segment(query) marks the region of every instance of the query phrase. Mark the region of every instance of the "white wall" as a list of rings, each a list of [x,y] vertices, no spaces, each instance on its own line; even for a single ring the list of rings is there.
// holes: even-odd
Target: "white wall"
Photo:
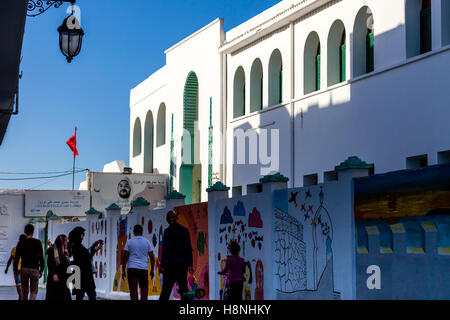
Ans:
[[[6,267],[6,264],[10,256],[11,249],[17,245],[20,235],[23,234],[25,225],[29,223],[29,219],[24,217],[24,192],[11,192],[9,193],[4,193],[0,194],[0,286],[11,286],[15,285],[13,274],[13,266],[12,263],[7,274],[3,273]]]
[[[260,164],[260,155],[256,165],[236,165],[236,147],[233,136],[236,128],[279,129],[279,166],[275,169],[290,178],[289,186],[302,186],[304,174],[319,173],[319,182],[323,181],[323,172],[333,170],[335,165],[349,156],[356,155],[369,162],[375,162],[375,172],[383,172],[405,168],[405,157],[427,153],[431,164],[436,163],[436,152],[450,150],[450,143],[443,138],[449,133],[444,120],[449,117],[449,109],[444,107],[449,98],[446,88],[448,81],[448,51],[443,52],[440,39],[448,39],[445,28],[449,23],[446,1],[433,0],[433,52],[409,58],[417,39],[412,39],[414,30],[407,33],[405,22],[412,18],[406,16],[405,1],[356,0],[338,1],[315,0],[300,4],[291,0],[284,0],[224,34],[222,20],[216,20],[166,51],[167,65],[131,92],[131,103],[130,133],[137,115],[144,121],[147,110],[151,109],[156,119],[157,108],[163,100],[167,106],[166,145],[156,152],[154,163],[159,172],[169,173],[170,156],[170,117],[174,112],[176,171],[175,188],[179,188],[178,178],[181,161],[180,138],[182,134],[184,84],[189,71],[195,71],[199,81],[200,156],[202,164],[202,200],[206,200],[208,149],[209,97],[213,96],[214,154],[214,173],[219,172],[221,146],[226,150],[226,174],[223,180],[230,187],[241,186],[245,195],[247,185],[257,183],[262,175],[261,169],[269,166]],[[375,39],[374,60],[375,71],[369,76],[353,77],[353,62],[356,58],[353,41],[355,20],[358,12],[367,5],[373,14]],[[343,22],[346,32],[346,82],[328,87],[328,58],[327,41],[332,24],[338,19]],[[304,96],[304,49],[307,36],[313,31],[317,32],[321,45],[321,90]],[[268,61],[274,49],[280,49],[283,63],[283,104],[275,106],[268,106]],[[261,59],[263,70],[263,110],[250,114],[250,88],[251,66],[256,58]],[[246,80],[246,111],[244,116],[233,119],[233,81],[236,70],[240,65],[244,68]],[[129,162],[136,172],[142,171],[142,157],[138,156]],[[227,126],[225,147],[219,129],[225,116]],[[226,97],[225,113],[221,115],[222,94]],[[227,59],[222,74],[220,53]],[[225,86],[221,88],[221,78],[226,80]],[[437,135],[437,127],[444,131]]]

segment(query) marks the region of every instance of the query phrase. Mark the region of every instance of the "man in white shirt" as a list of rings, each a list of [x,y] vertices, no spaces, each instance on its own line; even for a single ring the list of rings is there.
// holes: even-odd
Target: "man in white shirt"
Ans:
[[[143,227],[140,225],[135,225],[133,231],[134,237],[127,241],[126,245],[123,252],[122,265],[122,277],[124,280],[128,272],[128,280],[131,300],[138,300],[138,284],[141,291],[141,300],[147,300],[148,294],[148,260],[150,257],[151,268],[150,275],[153,280],[154,274],[154,266],[155,260],[153,252],[153,246],[147,239],[143,237]]]

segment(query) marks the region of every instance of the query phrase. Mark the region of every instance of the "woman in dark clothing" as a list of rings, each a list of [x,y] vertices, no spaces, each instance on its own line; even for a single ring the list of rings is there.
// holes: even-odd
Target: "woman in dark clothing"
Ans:
[[[99,249],[101,245],[101,241],[97,241],[88,249],[83,246],[82,243],[85,233],[85,229],[81,227],[76,227],[69,233],[69,252],[73,258],[72,264],[77,265],[80,269],[81,275],[81,289],[72,289],[72,294],[76,296],[76,300],[83,300],[85,294],[88,295],[89,300],[96,300],[96,288],[93,274],[94,272],[94,268],[92,264],[92,258]]]
[[[67,270],[70,263],[69,254],[67,250],[68,238],[64,235],[59,235],[55,241],[55,243],[48,248],[47,253],[48,278],[47,283],[46,300],[71,300],[70,292],[66,285],[67,277],[68,277]]]

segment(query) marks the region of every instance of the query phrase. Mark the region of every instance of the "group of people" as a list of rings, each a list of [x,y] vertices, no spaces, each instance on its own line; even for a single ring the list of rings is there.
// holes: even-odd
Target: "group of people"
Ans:
[[[75,227],[69,234],[69,236],[62,234],[57,237],[53,244],[48,243],[48,248],[46,252],[47,258],[47,268],[48,272],[46,288],[46,300],[72,300],[72,295],[76,296],[76,300],[83,300],[86,294],[90,300],[96,300],[96,296],[94,276],[95,270],[92,263],[92,259],[96,252],[100,249],[103,244],[101,240],[97,241],[88,249],[84,247],[82,243],[85,235],[85,229],[81,227]],[[12,251],[5,270],[6,274],[11,264],[13,264],[13,271],[17,289],[19,300],[36,300],[39,286],[39,280],[43,274],[45,266],[43,245],[40,240],[33,238],[34,228],[33,224],[27,224],[24,229],[24,234],[19,237],[19,241]],[[67,282],[72,270],[70,266],[77,266],[80,272],[79,277],[80,277],[79,286],[73,288],[72,293]]]
[[[77,300],[83,300],[86,294],[89,300],[96,300],[96,288],[94,278],[95,268],[91,259],[103,245],[102,240],[95,241],[88,250],[82,243],[85,236],[85,229],[81,227],[75,227],[67,236],[63,234],[59,235],[52,245],[50,242],[46,252],[48,273],[47,281],[46,300],[72,300],[71,295],[75,296]],[[189,299],[185,296],[188,291],[187,280],[187,273],[194,273],[193,264],[193,251],[188,229],[178,224],[176,213],[172,210],[167,213],[166,220],[170,226],[164,230],[161,261],[158,272],[163,275],[162,289],[159,300],[169,300],[174,284],[178,284],[181,300]],[[33,238],[34,226],[28,223],[24,230],[24,234],[20,236],[18,244],[13,249],[5,270],[5,274],[13,262],[13,271],[19,297],[19,300],[35,300],[37,296],[39,280],[42,276],[45,267],[43,247],[40,240]],[[152,243],[143,236],[143,227],[139,224],[133,228],[134,237],[128,240],[122,254],[122,279],[128,278],[131,300],[139,300],[138,290],[140,287],[141,300],[148,300],[148,274],[153,279],[155,260]],[[231,254],[226,261],[225,268],[218,274],[227,275],[227,300],[241,301],[246,263],[239,255],[240,247],[236,242],[231,242],[229,249]],[[77,266],[80,273],[79,285],[70,290],[67,282],[72,270],[69,266]],[[150,273],[148,268],[150,260]]]
[[[186,294],[188,292],[187,279],[187,273],[194,273],[192,249],[189,231],[177,222],[177,216],[175,212],[171,210],[166,217],[169,226],[164,232],[162,244],[162,253],[159,271],[163,276],[162,288],[159,300],[169,300],[175,282],[178,284],[179,292],[181,299],[185,300],[189,299]],[[148,263],[150,258],[150,278],[154,277],[154,267],[155,261],[152,244],[143,235],[143,230],[142,226],[138,224],[133,229],[134,237],[127,241],[122,256],[122,277],[124,280],[127,274],[131,300],[138,300],[138,286],[141,291],[141,300],[147,300],[148,296]],[[233,301],[241,301],[242,297],[245,269],[249,263],[239,256],[240,248],[238,242],[232,241],[229,246],[229,250],[231,254],[227,258],[224,269],[218,273],[226,277],[226,299]]]
[[[178,283],[181,298],[185,300],[185,294],[188,290],[187,283],[187,272],[193,272],[193,259],[190,235],[188,229],[180,225],[177,221],[177,214],[172,210],[167,213],[166,220],[170,226],[164,230],[161,261],[159,268],[159,273],[163,275],[163,280],[162,289],[159,300],[169,300],[175,282]],[[141,294],[140,300],[148,300],[148,263],[150,258],[150,277],[154,278],[154,270],[155,258],[153,252],[153,247],[149,240],[143,237],[143,230],[142,226],[138,224],[133,229],[134,237],[127,241],[122,256],[122,278],[125,279],[127,275],[131,300],[138,300],[138,287],[140,288]]]

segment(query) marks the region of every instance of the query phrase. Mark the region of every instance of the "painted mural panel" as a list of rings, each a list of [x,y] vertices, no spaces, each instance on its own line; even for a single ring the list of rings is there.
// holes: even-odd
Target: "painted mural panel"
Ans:
[[[90,238],[92,243],[98,240],[103,241],[104,245],[97,251],[93,258],[94,272],[94,279],[96,284],[97,290],[107,291],[109,282],[108,275],[109,254],[108,249],[109,242],[108,231],[108,219],[100,219],[98,220],[90,221]]]
[[[208,203],[199,203],[190,205],[175,207],[174,210],[177,214],[178,222],[182,225],[187,228],[190,234],[191,244],[193,251],[193,274],[188,274],[188,289],[194,290],[194,287],[204,289],[206,293],[202,300],[209,300],[209,247],[207,242],[208,238]],[[178,290],[176,287],[173,292],[174,298],[179,299],[180,297]]]
[[[406,216],[423,216],[429,212],[446,210],[447,214],[450,212],[450,165],[439,165],[411,171],[405,170],[372,176],[365,178],[355,179],[355,221],[385,218],[393,219]]]
[[[144,214],[130,214],[120,217],[116,223],[117,236],[116,257],[115,274],[113,286],[113,291],[127,293],[129,293],[128,278],[122,278],[122,254],[127,241],[133,236],[133,229],[136,224],[142,224],[144,231],[143,236],[149,240],[152,243],[154,250],[153,252],[156,260],[154,274],[154,278],[150,278],[151,263],[148,264],[148,277],[149,281],[148,296],[159,296],[161,292],[163,278],[159,272],[162,247],[162,241],[164,229],[168,226],[166,219],[166,210],[156,210],[154,211],[150,211]]]
[[[405,170],[372,176],[355,180],[356,255],[357,299],[450,299],[450,279],[448,275],[450,264],[450,164],[426,167],[418,170]],[[369,290],[366,285],[367,277],[366,269],[372,264],[381,267],[380,290]]]
[[[217,227],[216,248],[217,255],[215,258],[216,270],[222,270],[225,265],[226,258],[230,254],[228,249],[231,242],[236,241],[241,247],[240,255],[248,264],[245,271],[245,277],[243,293],[243,299],[248,300],[264,300],[264,269],[265,259],[269,256],[267,253],[267,239],[271,236],[267,233],[271,222],[260,208],[264,207],[264,201],[258,201],[262,195],[256,196],[239,197],[220,202],[217,206],[218,209],[219,223]],[[226,283],[226,277],[222,276],[217,276],[216,285],[218,297],[224,300],[224,290]],[[265,212],[271,212],[266,208]]]
[[[274,284],[275,298],[284,300],[349,299],[353,296],[352,272],[352,245],[349,237],[352,233],[352,219],[350,186],[336,183],[295,189],[275,191],[273,216]]]
[[[154,255],[156,260],[154,274],[154,279],[150,277],[151,265],[149,261],[149,290],[148,292],[149,296],[159,296],[161,292],[163,280],[163,275],[159,273],[160,269],[164,230],[169,226],[166,220],[167,210],[151,210],[141,214],[133,213],[121,217],[116,223],[117,239],[115,275],[114,279],[113,290],[117,292],[129,293],[128,278],[122,279],[121,257],[127,241],[133,236],[133,228],[135,224],[142,224],[144,231],[143,236],[149,240],[152,244],[154,249]],[[193,274],[188,275],[188,286],[192,289],[195,285],[206,290],[206,296],[202,299],[208,299],[209,295],[209,258],[207,241],[208,237],[208,207],[207,202],[193,205],[176,207],[174,209],[178,216],[178,222],[189,230],[191,237],[191,243],[193,250],[194,272]],[[172,296],[176,299],[180,298],[177,288],[175,288]]]

